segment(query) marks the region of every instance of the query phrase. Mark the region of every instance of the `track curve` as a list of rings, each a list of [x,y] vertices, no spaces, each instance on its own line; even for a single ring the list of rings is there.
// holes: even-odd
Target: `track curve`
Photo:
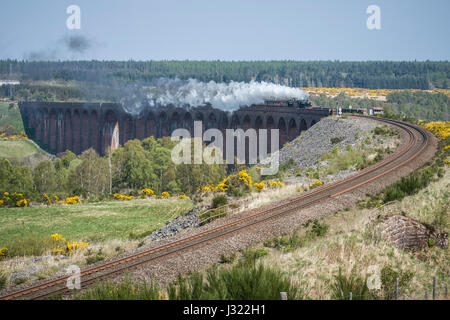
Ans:
[[[347,178],[315,189],[305,194],[288,199],[285,203],[266,209],[262,208],[259,212],[201,233],[154,248],[119,259],[113,260],[97,266],[86,268],[81,271],[81,283],[83,287],[105,278],[114,276],[128,270],[137,268],[142,265],[197,246],[207,242],[214,241],[233,233],[238,232],[259,224],[268,222],[279,217],[313,205],[326,199],[332,198],[351,191],[374,180],[381,179],[386,175],[408,164],[423,152],[429,141],[427,133],[421,128],[411,124],[398,121],[371,117],[365,117],[396,126],[406,134],[407,142],[387,158]],[[54,294],[65,293],[70,290],[65,286],[69,276],[64,276],[34,285],[0,296],[1,300],[20,299],[44,299]]]

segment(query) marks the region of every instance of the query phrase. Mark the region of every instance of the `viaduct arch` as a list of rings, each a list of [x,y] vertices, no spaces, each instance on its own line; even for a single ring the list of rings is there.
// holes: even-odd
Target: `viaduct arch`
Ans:
[[[118,142],[122,145],[130,139],[142,139],[152,136],[158,138],[170,135],[172,131],[178,128],[184,128],[190,131],[193,136],[193,121],[202,121],[204,131],[211,128],[220,129],[225,134],[226,129],[241,129],[246,130],[250,128],[261,129],[273,129],[278,128],[280,132],[280,146],[293,139],[330,113],[330,109],[303,109],[291,107],[272,106],[265,104],[243,107],[233,112],[228,112],[207,106],[187,109],[171,106],[164,106],[153,108],[147,107],[138,115],[132,115],[126,112],[121,104],[112,103],[20,102],[19,106],[23,121],[26,134],[46,151],[56,154],[69,150],[80,155],[85,149],[92,148],[102,155],[110,147],[118,127]],[[269,148],[268,152],[274,152],[270,148],[270,135],[268,135]]]

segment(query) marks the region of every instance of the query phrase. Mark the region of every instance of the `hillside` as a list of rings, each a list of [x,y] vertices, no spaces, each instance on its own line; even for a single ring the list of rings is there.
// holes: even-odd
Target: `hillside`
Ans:
[[[33,167],[38,163],[44,160],[55,158],[43,150],[31,140],[0,140],[0,158],[5,158],[12,162],[17,164],[21,164]]]
[[[13,133],[18,134],[24,130],[22,121],[20,113],[16,102],[4,101],[0,101],[0,132],[5,131],[9,126],[14,130]]]
[[[314,299],[325,299],[336,298],[332,287],[340,268],[344,276],[356,282],[358,278],[365,279],[389,266],[398,275],[412,274],[411,279],[400,288],[400,294],[406,294],[408,299],[424,299],[425,291],[432,292],[432,277],[437,277],[438,295],[443,298],[445,286],[450,280],[450,257],[448,249],[443,249],[435,245],[416,251],[403,251],[380,237],[376,230],[383,218],[393,214],[398,214],[433,225],[437,230],[449,232],[449,204],[450,171],[447,165],[443,177],[433,182],[426,188],[417,194],[391,204],[374,208],[362,203],[321,219],[318,224],[328,229],[323,235],[311,237],[311,227],[302,227],[295,233],[278,238],[261,245],[269,254],[260,261],[265,264],[278,267],[295,281],[302,284],[308,293],[308,297]],[[354,300],[364,298],[356,296],[356,288],[353,287]],[[377,294],[382,298],[385,293],[381,289]]]

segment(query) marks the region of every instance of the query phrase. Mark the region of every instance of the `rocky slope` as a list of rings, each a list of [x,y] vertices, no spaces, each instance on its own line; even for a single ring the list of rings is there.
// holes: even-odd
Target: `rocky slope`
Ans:
[[[373,120],[363,119],[354,119],[348,118],[328,117],[320,121],[291,142],[286,144],[279,152],[279,159],[281,164],[292,158],[295,162],[294,168],[305,167],[309,168],[313,167],[317,167],[323,154],[331,152],[334,147],[338,147],[339,150],[343,150],[349,145],[355,148],[360,147],[365,139],[372,137],[372,130],[381,125]],[[392,144],[392,140],[382,142],[380,146],[387,146]],[[371,140],[365,147],[371,147],[375,146],[374,140],[370,139]]]

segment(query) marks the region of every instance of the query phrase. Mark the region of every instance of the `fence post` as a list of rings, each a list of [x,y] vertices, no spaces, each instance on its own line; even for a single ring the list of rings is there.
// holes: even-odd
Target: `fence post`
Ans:
[[[287,293],[285,292],[280,292],[280,299],[283,300],[288,300],[287,297]]]
[[[398,300],[399,288],[399,280],[400,279],[396,278],[396,282],[395,293],[395,300]]]
[[[432,299],[435,300],[436,294],[436,277],[433,277],[433,288],[432,295]]]
[[[352,300],[352,292],[350,292],[349,295],[349,300]]]
[[[425,300],[428,300],[428,291],[425,291]]]
[[[407,300],[407,297],[405,293],[403,296],[403,300]]]

